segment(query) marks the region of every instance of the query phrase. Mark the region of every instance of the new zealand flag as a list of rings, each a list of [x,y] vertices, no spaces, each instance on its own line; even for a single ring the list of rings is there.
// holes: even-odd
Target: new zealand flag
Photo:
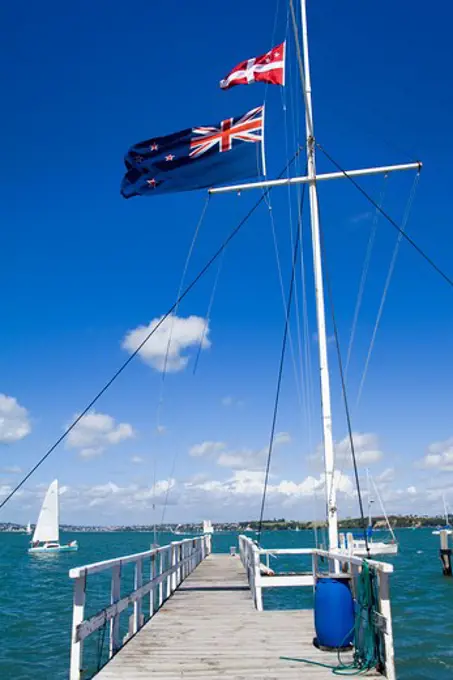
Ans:
[[[125,158],[126,172],[121,185],[121,194],[126,198],[141,195],[152,195],[160,193],[192,190],[211,187],[228,182],[265,175],[264,150],[264,106],[254,109],[241,117],[226,119],[216,126],[191,128],[162,137],[158,137],[136,144],[130,148]]]

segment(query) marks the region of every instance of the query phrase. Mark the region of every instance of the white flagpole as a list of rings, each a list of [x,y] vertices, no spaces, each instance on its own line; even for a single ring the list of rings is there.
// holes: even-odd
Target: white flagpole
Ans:
[[[301,0],[302,39],[303,44],[304,88],[306,130],[307,138],[307,172],[309,180],[309,193],[314,270],[319,352],[322,419],[327,507],[328,520],[329,550],[338,549],[338,523],[336,501],[336,492],[334,476],[334,453],[332,428],[330,383],[328,366],[324,295],[319,220],[319,212],[316,179],[315,146],[309,61],[306,4],[306,0]]]

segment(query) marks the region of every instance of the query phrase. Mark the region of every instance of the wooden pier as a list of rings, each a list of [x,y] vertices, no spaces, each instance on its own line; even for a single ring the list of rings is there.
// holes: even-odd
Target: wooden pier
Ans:
[[[313,611],[256,611],[244,568],[238,557],[222,554],[212,554],[204,560],[157,613],[153,619],[117,654],[97,676],[102,680],[109,680],[153,678],[160,680],[187,678],[244,678],[256,680],[298,679],[307,672],[307,677],[323,679],[332,677],[331,670],[283,660],[279,657],[309,658],[325,663],[337,664],[337,654],[324,654],[313,647]]]
[[[190,679],[267,680],[306,678],[327,679],[333,677],[330,668],[304,663],[302,659],[334,666],[338,664],[337,654],[318,651],[313,645],[314,619],[312,610],[262,610],[262,588],[290,585],[289,579],[294,578],[294,585],[309,585],[315,583],[318,557],[332,557],[317,550],[297,549],[274,551],[295,554],[300,553],[313,557],[313,572],[309,574],[264,577],[260,575],[260,555],[268,556],[246,537],[240,537],[240,555],[212,554],[210,550],[211,536],[190,539],[142,553],[71,570],[71,577],[75,579],[74,598],[74,617],[71,654],[71,680],[79,680],[82,676],[84,640],[103,625],[110,624],[110,660],[95,676],[101,680],[141,680],[147,678],[162,680]],[[84,620],[84,595],[87,575],[112,569],[111,604],[91,618]],[[121,571],[120,564],[136,563],[135,591],[125,597],[119,598]],[[390,609],[387,613],[386,655],[388,663],[385,677],[394,680],[393,651]],[[130,618],[129,635],[125,643],[119,639],[119,615],[133,604],[134,611]],[[142,601],[147,595],[152,605],[151,617],[144,623],[142,612]],[[349,564],[352,571],[361,562],[360,558],[343,555],[338,561]],[[142,577],[144,560],[151,560],[150,580],[144,584]],[[392,566],[375,563],[380,565],[384,583]],[[342,662],[351,661],[351,654],[342,654]],[[374,670],[367,677],[376,677]]]

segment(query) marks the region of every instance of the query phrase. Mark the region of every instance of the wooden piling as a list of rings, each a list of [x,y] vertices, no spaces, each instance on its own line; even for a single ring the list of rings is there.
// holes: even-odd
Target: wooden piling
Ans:
[[[439,552],[442,565],[443,575],[452,577],[452,550],[449,546],[448,534],[446,530],[440,530],[440,550]]]

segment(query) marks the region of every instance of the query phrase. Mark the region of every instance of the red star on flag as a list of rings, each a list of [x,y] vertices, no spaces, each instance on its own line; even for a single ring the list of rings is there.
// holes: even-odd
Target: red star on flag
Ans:
[[[174,160],[175,156],[172,154],[170,154],[165,157],[166,162],[167,161],[171,161]]]
[[[155,188],[157,184],[156,180],[153,178],[154,179],[146,180],[146,181],[148,185],[152,188]]]
[[[154,143],[153,142],[150,146],[150,150],[153,151],[157,151],[159,147],[158,148],[158,144]]]

